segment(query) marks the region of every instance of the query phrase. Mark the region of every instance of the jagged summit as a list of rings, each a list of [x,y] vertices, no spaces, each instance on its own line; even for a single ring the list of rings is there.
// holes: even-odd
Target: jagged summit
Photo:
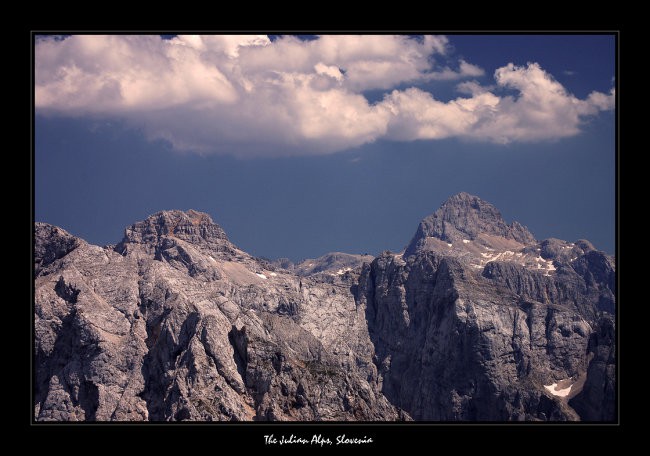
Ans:
[[[179,239],[194,245],[215,248],[226,245],[231,245],[226,234],[222,228],[212,220],[209,214],[191,209],[187,211],[173,210],[160,211],[148,217],[144,220],[133,224],[126,228],[122,241],[116,246],[116,250],[122,252],[128,244],[143,244],[151,246],[159,245],[165,238],[170,240]]]
[[[406,256],[411,255],[422,249],[426,249],[427,238],[434,238],[449,243],[460,242],[464,240],[474,240],[481,234],[500,237],[508,240],[512,240],[525,245],[535,243],[535,239],[528,229],[515,221],[511,224],[507,224],[496,207],[478,197],[465,192],[462,192],[452,196],[436,211],[422,220],[415,235],[406,249]]]

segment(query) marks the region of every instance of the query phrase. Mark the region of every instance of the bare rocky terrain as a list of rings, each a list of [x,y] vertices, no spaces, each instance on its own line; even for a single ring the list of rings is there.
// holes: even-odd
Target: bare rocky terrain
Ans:
[[[260,260],[237,248],[207,214],[195,211],[162,211],[126,228],[124,238],[116,246],[96,247],[52,225],[36,222],[34,252],[35,293],[34,298],[34,419],[41,421],[224,421],[282,420],[286,421],[507,420],[614,420],[616,411],[615,260],[583,240],[569,242],[553,239],[538,241],[522,224],[507,224],[494,206],[465,192],[450,198],[438,211],[423,220],[404,252],[385,252],[377,257],[334,253],[295,264],[287,260]]]

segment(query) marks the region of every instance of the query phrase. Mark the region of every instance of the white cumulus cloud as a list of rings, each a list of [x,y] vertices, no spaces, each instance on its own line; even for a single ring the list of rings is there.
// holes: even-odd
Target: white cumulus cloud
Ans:
[[[462,59],[455,61],[448,54],[448,39],[440,36],[411,37],[382,35],[328,35],[305,41],[291,36],[271,41],[268,37],[223,35],[180,36],[167,40],[157,36],[114,36],[80,35],[62,39],[38,38],[35,53],[35,101],[37,112],[47,115],[114,117],[143,130],[150,139],[166,139],[178,150],[246,156],[323,154],[342,150],[384,138],[403,141],[457,137],[501,143],[554,139],[577,134],[587,117],[614,108],[615,93],[592,92],[585,100],[576,98],[535,62],[521,67],[511,63],[495,70],[493,85],[482,85],[475,79],[484,76],[484,70]],[[456,86],[463,96],[444,102],[416,85],[432,81],[471,79]],[[383,100],[371,103],[364,93],[369,90],[386,90]]]

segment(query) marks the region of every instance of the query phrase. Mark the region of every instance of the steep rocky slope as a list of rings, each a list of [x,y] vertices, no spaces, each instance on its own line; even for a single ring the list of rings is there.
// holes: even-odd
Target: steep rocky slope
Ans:
[[[539,242],[521,224],[506,224],[493,206],[471,195],[459,193],[423,221],[404,254],[386,252],[375,259],[338,253],[299,263],[259,260],[236,248],[207,214],[191,211],[163,211],[127,228],[123,240],[113,248],[93,246],[57,227],[36,222],[34,251],[35,295],[34,411],[36,420],[244,420],[611,420],[615,412],[615,273],[613,260],[584,241],[569,243],[553,239]]]
[[[519,224],[507,225],[496,208],[477,197],[462,193],[451,198],[434,214],[424,219],[404,255],[385,252],[362,270],[358,299],[361,306],[365,308],[385,394],[392,403],[409,412],[415,420],[573,420],[581,417],[568,403],[575,404],[585,419],[613,419],[614,359],[612,319],[598,319],[614,311],[615,275],[613,259],[584,241],[569,243],[553,239],[537,242],[527,229]],[[582,392],[586,379],[589,386],[595,381],[593,392]],[[597,403],[602,415],[591,412],[591,403]],[[610,337],[595,337],[604,330]],[[605,385],[608,393],[597,394]]]

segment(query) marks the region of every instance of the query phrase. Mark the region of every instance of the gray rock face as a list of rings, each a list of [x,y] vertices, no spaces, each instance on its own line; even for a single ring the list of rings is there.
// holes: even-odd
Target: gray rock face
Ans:
[[[562,400],[555,400],[543,387],[565,379],[578,379],[587,369],[587,344],[591,328],[589,322],[574,310],[517,294],[505,287],[467,269],[457,259],[441,257],[432,252],[425,252],[404,262],[393,256],[382,256],[365,269],[361,277],[360,302],[367,308],[368,322],[383,380],[383,391],[391,402],[407,411],[417,420],[567,420],[578,418]]]
[[[530,244],[535,242],[533,235],[523,226],[516,222],[509,225],[504,221],[499,211],[491,204],[475,196],[463,192],[449,198],[436,212],[422,220],[415,235],[406,250],[406,256],[411,255],[422,249],[426,248],[426,239],[432,237],[443,241],[452,243],[466,239],[473,240],[480,234],[493,235],[512,240],[525,244]]]
[[[352,292],[357,276],[349,274],[301,278],[251,257],[228,242],[224,232],[203,213],[173,211],[156,214],[128,228],[122,242],[114,250],[90,245],[59,229],[43,224],[37,224],[35,326],[35,417],[39,420],[399,420],[410,418],[390,404],[380,391],[372,349],[363,313],[357,310]]]
[[[42,223],[35,223],[34,265],[36,273],[56,260],[62,258],[80,245],[81,241],[63,230],[57,227]]]
[[[461,193],[422,223],[407,255],[386,252],[370,262],[368,257],[336,253],[297,264],[259,260],[238,249],[206,213],[173,211],[158,213],[127,228],[123,240],[114,248],[93,246],[54,226],[35,224],[35,364],[34,419],[63,421],[278,420],[611,420],[614,414],[615,394],[615,273],[613,260],[583,240],[574,244],[552,239],[538,243],[520,224],[506,225],[491,204]]]
[[[520,224],[506,225],[492,205],[466,194],[451,197],[435,214],[424,219],[404,255],[384,253],[362,271],[358,295],[359,305],[366,308],[369,331],[374,344],[384,393],[392,403],[408,412],[415,420],[614,420],[615,351],[613,347],[613,315],[615,308],[615,272],[613,259],[583,240],[574,244],[552,238],[538,243]],[[605,313],[612,335],[594,338],[603,331],[601,317]]]
[[[321,273],[333,275],[342,275],[353,271],[358,272],[363,264],[370,262],[375,258],[369,255],[355,255],[338,252],[332,252],[315,259],[307,259],[300,262],[287,268],[296,274],[302,276],[308,276]]]

